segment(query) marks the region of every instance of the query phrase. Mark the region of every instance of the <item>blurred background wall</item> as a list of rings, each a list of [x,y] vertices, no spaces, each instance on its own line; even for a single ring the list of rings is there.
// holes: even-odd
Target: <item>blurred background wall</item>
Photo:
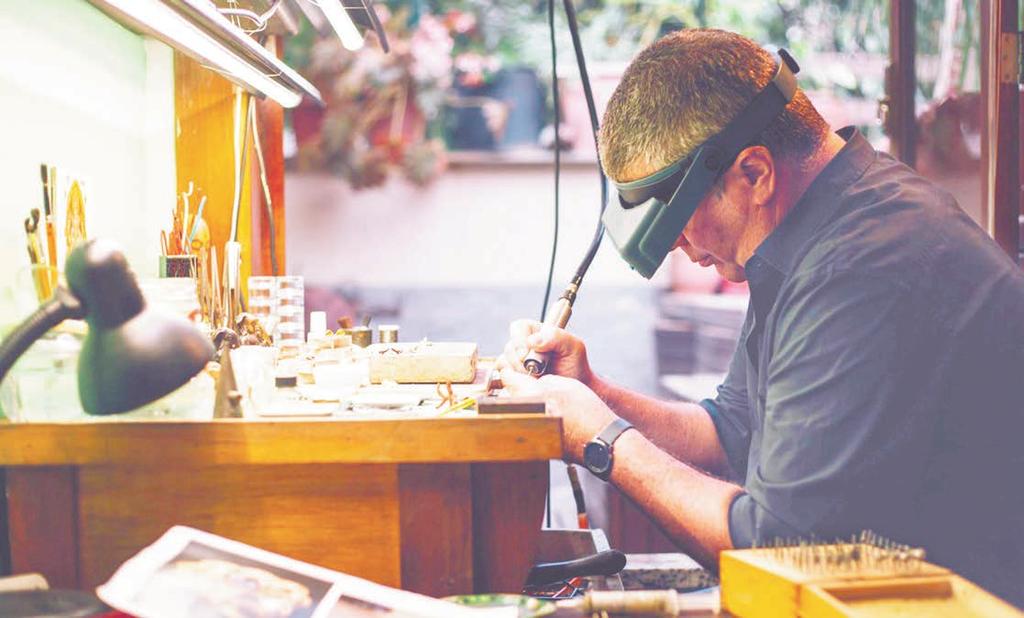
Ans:
[[[18,50],[16,59],[0,64],[0,112],[6,119],[0,141],[0,168],[3,172],[0,212],[7,224],[0,226],[0,261],[6,264],[25,264],[25,234],[22,222],[32,207],[39,207],[41,194],[40,163],[48,163],[84,182],[86,190],[86,221],[89,235],[118,238],[134,267],[142,275],[156,275],[157,263],[151,257],[164,217],[174,206],[174,104],[172,53],[168,47],[130,32],[85,2],[0,0],[0,38],[6,47]],[[0,290],[27,290],[28,305],[19,314],[34,306],[30,280],[15,285],[21,269],[9,268],[0,271]],[[4,302],[0,306],[13,308],[21,305]]]

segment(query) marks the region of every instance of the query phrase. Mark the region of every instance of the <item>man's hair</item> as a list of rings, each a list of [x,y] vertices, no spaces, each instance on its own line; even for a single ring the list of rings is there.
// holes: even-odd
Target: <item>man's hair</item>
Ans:
[[[777,58],[749,39],[734,33],[710,29],[688,29],[665,36],[638,54],[625,71],[607,106],[599,139],[601,161],[607,175],[615,181],[633,180],[640,176],[639,170],[653,172],[689,154],[704,141],[724,128],[773,77],[777,67]],[[799,163],[814,152],[827,135],[830,128],[799,89],[791,101],[754,142],[766,146],[775,157]]]

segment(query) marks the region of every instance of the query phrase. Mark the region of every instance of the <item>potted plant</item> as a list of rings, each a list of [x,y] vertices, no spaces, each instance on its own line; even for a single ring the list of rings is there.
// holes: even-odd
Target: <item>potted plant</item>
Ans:
[[[444,144],[434,134],[433,128],[451,81],[452,67],[451,59],[452,41],[440,19],[425,14],[411,26],[405,11],[393,13],[378,5],[378,13],[392,48],[388,54],[372,42],[357,53],[346,52],[337,37],[309,38],[304,49],[291,51],[305,73],[322,92],[327,107],[320,110],[301,105],[292,118],[298,147],[297,164],[299,168],[328,170],[343,177],[356,189],[382,185],[392,173],[399,173],[416,185],[426,185],[444,170],[446,163]],[[297,45],[303,45],[303,37],[296,37]]]

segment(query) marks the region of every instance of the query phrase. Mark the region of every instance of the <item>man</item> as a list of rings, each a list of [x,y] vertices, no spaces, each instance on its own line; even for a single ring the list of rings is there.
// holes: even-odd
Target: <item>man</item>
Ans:
[[[729,281],[749,281],[751,296],[746,322],[729,371],[715,399],[693,404],[659,401],[614,385],[590,369],[583,342],[563,330],[517,321],[504,355],[502,377],[511,392],[543,392],[552,413],[563,417],[565,459],[586,464],[625,492],[689,554],[711,567],[721,550],[795,537],[847,538],[865,529],[927,551],[929,557],[1015,603],[1024,605],[1024,277],[1015,264],[960,210],[952,198],[886,154],[877,153],[855,129],[832,131],[799,90],[777,117],[729,163],[699,203],[675,244],[694,262],[713,267]],[[607,106],[600,140],[601,160],[609,178],[619,185],[655,174],[717,134],[770,82],[780,62],[746,38],[721,31],[688,30],[665,37],[635,57]],[[549,374],[537,380],[523,372],[521,360],[529,348],[550,355]],[[607,464],[584,460],[587,446],[608,459]]]

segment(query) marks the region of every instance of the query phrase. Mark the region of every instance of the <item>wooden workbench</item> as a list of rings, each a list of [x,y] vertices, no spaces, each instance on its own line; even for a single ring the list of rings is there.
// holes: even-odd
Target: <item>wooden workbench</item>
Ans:
[[[436,596],[473,591],[517,591],[532,560],[541,524],[549,459],[561,456],[560,419],[538,415],[469,416],[456,418],[403,418],[398,415],[384,419],[157,421],[130,421],[63,424],[0,424],[0,465],[5,467],[12,572],[42,572],[55,587],[90,588],[106,580],[119,564],[176,524],[189,525],[276,552],[382,583]]]

